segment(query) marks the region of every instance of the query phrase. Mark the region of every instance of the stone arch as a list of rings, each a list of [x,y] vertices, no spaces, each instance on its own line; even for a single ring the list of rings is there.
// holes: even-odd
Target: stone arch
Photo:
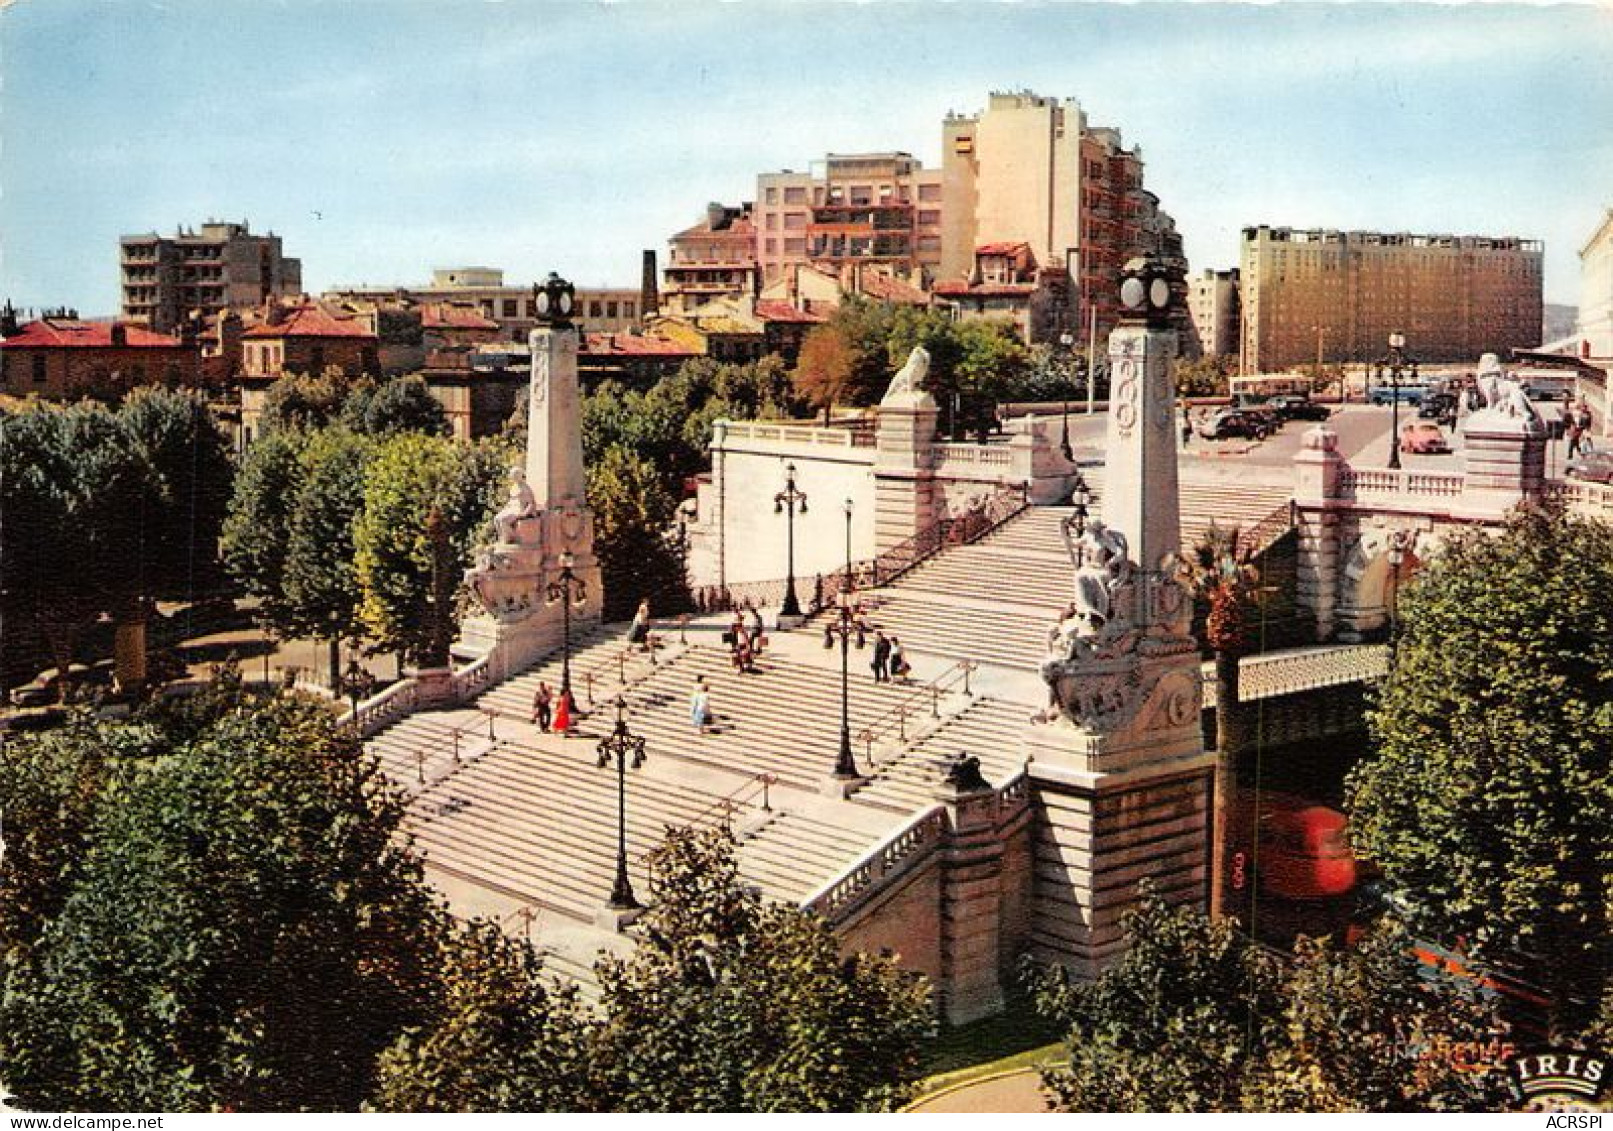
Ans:
[[[1426,529],[1416,525],[1382,523],[1363,530],[1350,547],[1341,569],[1340,599],[1338,610],[1340,638],[1357,641],[1382,636],[1388,631],[1397,594],[1422,567],[1433,543]],[[1398,541],[1402,560],[1397,570],[1393,563],[1393,551]]]

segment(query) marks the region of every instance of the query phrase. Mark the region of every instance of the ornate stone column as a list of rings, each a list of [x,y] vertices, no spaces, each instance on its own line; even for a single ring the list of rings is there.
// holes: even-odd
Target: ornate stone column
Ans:
[[[904,368],[898,372],[876,410],[875,509],[875,554],[880,554],[914,537],[938,519],[933,467],[938,406],[923,384],[930,363],[927,352],[916,346]]]
[[[1338,497],[1338,481],[1344,462],[1337,449],[1338,434],[1320,423],[1305,433],[1300,451],[1295,455],[1295,497],[1298,545],[1297,600],[1314,618],[1318,640],[1331,638],[1337,622],[1340,562]]]
[[[522,465],[512,468],[509,498],[494,520],[492,538],[466,576],[477,610],[463,621],[456,652],[463,656],[488,655],[494,681],[512,675],[561,644],[565,611],[545,601],[546,583],[559,573],[561,554],[571,554],[573,574],[583,582],[584,601],[569,612],[573,635],[599,621],[604,593],[593,541],[592,513],[588,507],[580,428],[580,394],[577,369],[578,333],[570,321],[572,287],[551,273],[548,282],[533,291],[540,322],[529,334],[531,369],[529,384],[527,449]]]
[[[1128,263],[1121,294],[1126,320],[1110,338],[1111,395],[1102,517],[1066,523],[1065,538],[1075,568],[1072,605],[1052,629],[1042,673],[1050,693],[1050,707],[1022,738],[1038,815],[1033,942],[1038,954],[1090,976],[1121,948],[1120,918],[1135,902],[1137,882],[1149,876],[1167,898],[1202,903],[1205,897],[1213,756],[1205,754],[1201,730],[1202,679],[1197,645],[1190,635],[1191,597],[1178,575],[1179,528],[1173,374],[1176,340],[1170,313],[1181,301],[1181,274],[1154,260]]]

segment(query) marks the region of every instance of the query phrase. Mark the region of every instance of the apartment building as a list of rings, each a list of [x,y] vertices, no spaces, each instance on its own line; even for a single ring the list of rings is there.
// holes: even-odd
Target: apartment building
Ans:
[[[177,330],[193,312],[200,311],[204,322],[232,307],[256,306],[275,298],[295,296],[301,292],[301,260],[284,256],[280,237],[273,234],[253,235],[246,221],[237,224],[209,220],[197,230],[181,226],[171,238],[152,233],[120,237],[121,319],[164,334]]]
[[[942,253],[942,187],[940,170],[928,169],[905,151],[825,156],[820,172],[798,173],[790,170],[759,175],[753,214],[759,268],[764,285],[782,279],[793,265],[807,264],[843,277],[859,266],[876,266],[889,273],[928,282],[940,266]]]
[[[756,232],[751,216],[751,205],[728,206],[714,202],[708,205],[705,218],[699,223],[676,234],[669,241],[669,258],[664,273],[661,307],[664,313],[687,314],[713,299],[736,299],[759,291]]]
[[[1204,357],[1228,356],[1237,354],[1239,344],[1240,303],[1239,298],[1239,269],[1234,268],[1225,270],[1206,269],[1188,281],[1187,303],[1199,352]]]
[[[342,286],[325,291],[324,300],[346,304],[358,310],[373,309],[392,303],[418,304],[443,303],[474,307],[481,315],[497,323],[501,339],[523,340],[536,323],[531,286],[506,285],[502,269],[482,266],[435,268],[429,285],[374,285]],[[642,319],[641,288],[591,288],[576,287],[574,319],[587,333],[626,333],[638,325]]]
[[[1578,319],[1579,353],[1584,358],[1613,359],[1613,209],[1608,209],[1597,229],[1579,252],[1581,264],[1581,284]]]
[[[1384,354],[1389,333],[1405,333],[1408,352],[1423,362],[1475,361],[1484,351],[1506,356],[1510,349],[1538,345],[1543,330],[1542,242],[1525,238],[1298,229],[1260,225],[1243,230],[1240,272],[1244,372],[1274,372],[1311,361],[1354,363],[1370,361]]]
[[[975,115],[948,114],[943,123],[942,181],[945,201],[940,276],[948,280],[966,278],[975,267],[977,250],[985,245],[1026,243],[1037,264],[1069,271],[1074,305],[1066,317],[1070,329],[1087,329],[1095,312],[1100,336],[1117,323],[1120,270],[1128,259],[1151,252],[1183,265],[1182,243],[1172,218],[1160,209],[1158,196],[1143,187],[1143,160],[1140,148],[1126,149],[1118,129],[1092,126],[1075,99],[1058,100],[1029,92],[993,93],[984,111]]]

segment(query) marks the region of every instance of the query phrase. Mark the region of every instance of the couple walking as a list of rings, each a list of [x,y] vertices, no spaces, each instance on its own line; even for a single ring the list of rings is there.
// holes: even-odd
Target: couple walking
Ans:
[[[557,698],[546,682],[541,680],[533,698],[532,721],[541,730],[567,735],[574,723],[574,703],[570,691],[564,691]]]
[[[881,631],[877,631],[874,645],[871,665],[876,682],[889,682],[895,679],[905,680],[911,670],[899,640],[894,634],[888,637]]]

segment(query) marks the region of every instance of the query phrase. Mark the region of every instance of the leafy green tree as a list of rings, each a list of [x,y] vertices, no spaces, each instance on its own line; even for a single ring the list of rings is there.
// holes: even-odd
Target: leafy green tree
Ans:
[[[404,1033],[380,1058],[374,1106],[386,1112],[514,1112],[595,1110],[598,1096],[589,1044],[594,1027],[578,1000],[575,985],[543,982],[540,957],[530,943],[504,935],[493,925],[475,920],[444,938],[439,966],[443,983],[440,1005],[426,1024]]]
[[[618,619],[628,616],[641,598],[650,598],[653,607],[663,611],[680,606],[686,598],[684,562],[681,549],[667,536],[678,504],[655,465],[644,457],[622,446],[611,446],[588,470],[588,495],[595,522],[595,551],[600,563],[606,595],[605,618]]]
[[[301,452],[301,471],[289,518],[280,587],[285,617],[278,627],[288,635],[305,635],[329,641],[329,686],[338,686],[340,639],[361,637],[363,625],[360,616],[363,593],[355,567],[354,528],[364,503],[368,461],[375,444],[342,428],[329,428],[309,436]]]
[[[455,583],[471,560],[471,549],[496,510],[507,476],[507,453],[498,444],[463,445],[441,438],[406,432],[387,439],[377,449],[366,474],[363,510],[354,527],[355,571],[364,594],[360,615],[376,648],[399,652],[415,661],[436,659],[442,626],[453,621],[453,608],[441,599],[445,571]],[[434,511],[443,517],[447,534],[446,560],[430,535],[429,520]]]
[[[0,1006],[0,1062],[24,1106],[58,1109],[353,1109],[371,1092],[379,1052],[434,1008],[436,944],[444,919],[400,841],[403,799],[377,784],[375,761],[321,704],[283,697],[252,711],[231,711],[189,741],[170,741],[157,757],[116,760],[94,804],[83,851],[59,909],[29,950],[8,954]],[[95,733],[78,730],[56,740],[100,743]],[[84,765],[92,754],[56,755]]]
[[[1229,390],[1229,382],[1234,360],[1224,355],[1214,355],[1178,362],[1174,369],[1178,394],[1185,397],[1216,396],[1226,396]]]
[[[350,394],[343,410],[343,420],[356,430],[374,436],[383,437],[405,432],[415,432],[444,437],[452,432],[445,411],[418,374],[394,378],[378,385],[359,386]]]
[[[790,906],[764,903],[739,881],[731,837],[726,831],[673,830],[654,859],[651,908],[642,919],[643,940],[629,959],[602,959],[599,968],[605,1018],[593,1050],[609,1109],[633,1111],[845,1111],[888,1108],[899,1102],[919,1069],[920,1042],[931,1026],[927,992],[922,979],[903,973],[889,959],[842,955],[839,941],[820,919]]]
[[[1608,908],[1613,877],[1613,552],[1613,526],[1567,516],[1560,508],[1531,508],[1515,514],[1499,533],[1456,536],[1399,596],[1400,631],[1396,662],[1367,718],[1377,749],[1351,774],[1347,788],[1353,840],[1395,887],[1413,896],[1407,913],[1413,929],[1486,960],[1526,955],[1552,991],[1556,1026],[1570,1036],[1586,1021],[1608,976],[1613,947]]]
[[[226,568],[246,592],[260,601],[259,618],[278,632],[289,634],[298,622],[284,592],[286,568],[293,521],[305,470],[303,452],[309,440],[302,430],[281,428],[264,432],[247,450],[237,477],[222,535],[222,552]]]
[[[1493,1010],[1453,979],[1429,979],[1414,953],[1412,939],[1400,924],[1385,920],[1353,947],[1301,938],[1282,990],[1285,1001],[1273,1050],[1247,1077],[1242,1106],[1254,1111],[1495,1111],[1507,1100],[1507,1079],[1498,1057],[1500,1027]]]
[[[805,337],[798,355],[794,378],[796,394],[811,406],[822,411],[827,424],[834,405],[854,402],[867,393],[857,382],[856,357],[839,329],[832,325],[826,324],[814,328]]]
[[[1277,969],[1231,920],[1212,921],[1195,907],[1171,907],[1145,883],[1139,903],[1123,922],[1129,946],[1120,958],[1095,982],[1078,984],[1060,969],[1043,972],[1036,986],[1038,1009],[1068,1029],[1069,1067],[1044,1072],[1044,1082],[1066,1110],[1113,1112],[1176,1111],[1207,1112],[1240,1110],[1243,1076],[1249,1064],[1264,1054],[1273,1037],[1270,1021],[1277,1011]]]
[[[346,400],[354,388],[352,380],[339,366],[329,366],[322,374],[287,373],[272,384],[265,395],[260,434],[283,428],[319,428],[337,419]]]

